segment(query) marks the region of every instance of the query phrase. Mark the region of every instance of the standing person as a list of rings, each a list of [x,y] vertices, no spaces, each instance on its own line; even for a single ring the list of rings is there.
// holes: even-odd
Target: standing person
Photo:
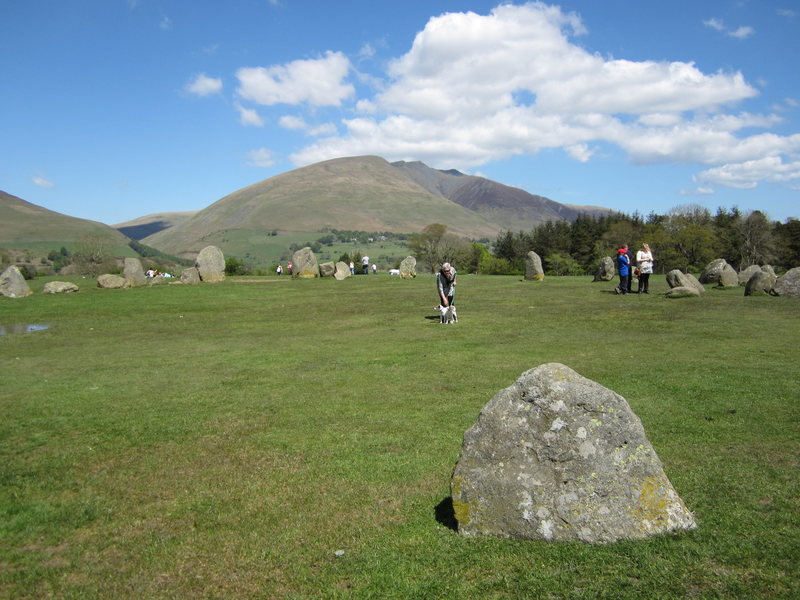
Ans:
[[[287,272],[289,276],[292,276],[293,274],[293,264],[291,261],[287,263]]]
[[[374,262],[372,265],[372,272],[373,274],[377,274],[377,266]]]
[[[366,256],[363,256],[361,260],[362,266],[362,270],[363,274],[369,274],[369,257],[365,255]]]
[[[351,260],[350,259],[349,266],[349,267],[351,275],[354,275],[355,273],[355,266],[353,261]]]
[[[624,295],[628,293],[628,289],[630,284],[630,258],[628,254],[628,244],[624,244],[618,249],[617,264],[620,282],[618,287],[615,289],[615,293]]]
[[[446,307],[454,304],[454,298],[456,282],[456,271],[449,263],[445,262],[437,273],[436,277],[437,287],[441,305]]]
[[[637,252],[636,259],[636,263],[639,270],[639,277],[637,293],[642,294],[642,293],[649,294],[649,278],[653,271],[653,257],[649,246],[647,243],[643,243],[641,249]]]
[[[282,267],[280,263],[277,265],[276,272],[278,276],[282,275]]]

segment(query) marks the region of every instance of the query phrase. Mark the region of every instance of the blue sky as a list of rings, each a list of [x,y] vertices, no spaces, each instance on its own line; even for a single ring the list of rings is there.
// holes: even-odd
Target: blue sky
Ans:
[[[243,187],[304,165],[336,157],[375,154],[390,160],[421,160],[430,166],[481,175],[563,203],[600,205],[630,213],[664,213],[683,204],[765,211],[775,221],[800,216],[800,2],[793,0],[680,0],[664,2],[574,0],[522,3],[435,0],[322,2],[306,0],[6,0],[0,4],[4,46],[0,55],[0,190],[64,214],[114,224],[155,212],[198,210]]]

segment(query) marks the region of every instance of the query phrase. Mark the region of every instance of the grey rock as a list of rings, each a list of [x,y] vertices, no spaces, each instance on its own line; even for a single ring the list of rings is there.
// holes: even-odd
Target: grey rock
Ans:
[[[293,277],[307,279],[320,277],[320,268],[318,264],[316,256],[310,247],[305,247],[293,253]]]
[[[514,384],[498,393],[481,411],[477,421],[465,434],[462,449],[451,480],[452,502],[460,534],[469,536],[482,534],[551,541],[581,540],[590,544],[642,538],[669,531],[696,528],[695,521],[667,478],[639,420],[623,397],[561,364],[551,363],[524,372]]]
[[[544,279],[544,272],[541,259],[537,253],[531,251],[527,253],[525,260],[525,272],[524,279],[531,281],[540,281]]]
[[[184,284],[192,285],[199,284],[201,281],[198,269],[195,267],[190,267],[183,270],[180,277],[180,282]]]
[[[4,270],[0,276],[0,295],[11,298],[19,298],[28,296],[33,293],[28,285],[19,269],[15,265],[11,265]]]
[[[51,281],[44,284],[43,293],[55,294],[58,293],[70,293],[79,291],[79,286],[71,282],[55,281]]]
[[[98,287],[106,289],[118,289],[126,287],[126,278],[113,274],[100,274],[97,278]]]
[[[335,271],[334,275],[335,279],[340,281],[352,276],[349,269],[349,265],[342,261],[338,261],[335,266]]]
[[[777,274],[775,273],[774,268],[770,265],[764,265],[760,268],[765,272],[769,273],[777,278]]]
[[[195,266],[197,268],[201,281],[213,283],[225,280],[225,260],[223,252],[218,248],[214,246],[208,246],[201,250],[196,259]]]
[[[768,294],[766,295],[774,294],[774,289],[777,279],[774,275],[760,269],[752,273],[752,275],[745,285],[744,295],[747,296],[759,295]]]
[[[732,266],[726,263],[719,275],[718,285],[721,287],[737,287],[739,284],[739,279],[738,274]]]
[[[126,280],[128,287],[134,287],[146,285],[146,279],[142,265],[138,258],[126,257],[124,260],[123,275]]]
[[[593,281],[611,281],[616,273],[614,261],[611,257],[604,257],[600,262]]]
[[[752,276],[757,272],[763,271],[758,265],[751,265],[743,270],[739,271],[738,276],[738,282],[740,286],[745,286]]]
[[[720,258],[712,261],[707,265],[701,274],[699,281],[703,284],[718,283],[722,272],[727,264],[725,260]]]
[[[800,267],[796,267],[791,269],[778,279],[773,290],[780,296],[787,296],[796,298],[800,298]]]
[[[320,276],[323,277],[332,277],[335,275],[336,269],[334,262],[327,262],[319,264],[319,268]]]
[[[696,288],[700,294],[705,293],[705,289],[703,285],[694,275],[690,273],[685,273],[685,278],[690,282],[691,286]]]
[[[399,268],[400,274],[401,279],[411,279],[415,278],[417,274],[416,269],[417,260],[412,256],[407,256],[401,263]]]
[[[669,289],[666,293],[665,291],[665,296],[669,298],[700,297],[700,291],[696,287],[692,286],[679,286]]]

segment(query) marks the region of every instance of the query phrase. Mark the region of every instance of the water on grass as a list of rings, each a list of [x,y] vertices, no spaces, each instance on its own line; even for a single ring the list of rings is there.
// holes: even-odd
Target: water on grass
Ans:
[[[28,333],[33,332],[46,330],[50,328],[50,324],[13,324],[11,325],[0,325],[0,336],[5,335]]]

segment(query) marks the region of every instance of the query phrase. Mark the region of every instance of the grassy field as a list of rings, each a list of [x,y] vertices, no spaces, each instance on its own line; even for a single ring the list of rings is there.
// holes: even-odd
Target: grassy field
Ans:
[[[0,325],[48,324],[48,330],[0,337],[0,598],[184,599],[189,598],[546,598],[550,599],[797,598],[800,594],[799,378],[800,302],[788,298],[744,297],[741,290],[709,291],[700,299],[669,300],[657,294],[623,297],[610,294],[614,284],[591,283],[590,278],[550,278],[535,284],[512,277],[460,277],[458,325],[443,327],[433,319],[434,285],[431,275],[410,281],[379,275],[344,280],[232,280],[214,285],[98,290],[90,280],[75,279],[83,289],[78,294],[0,300]],[[486,402],[528,368],[558,361],[624,395],[640,418],[676,490],[698,519],[697,531],[600,546],[461,537],[453,530],[448,483],[464,434]],[[663,277],[653,277],[653,292],[666,289]]]

